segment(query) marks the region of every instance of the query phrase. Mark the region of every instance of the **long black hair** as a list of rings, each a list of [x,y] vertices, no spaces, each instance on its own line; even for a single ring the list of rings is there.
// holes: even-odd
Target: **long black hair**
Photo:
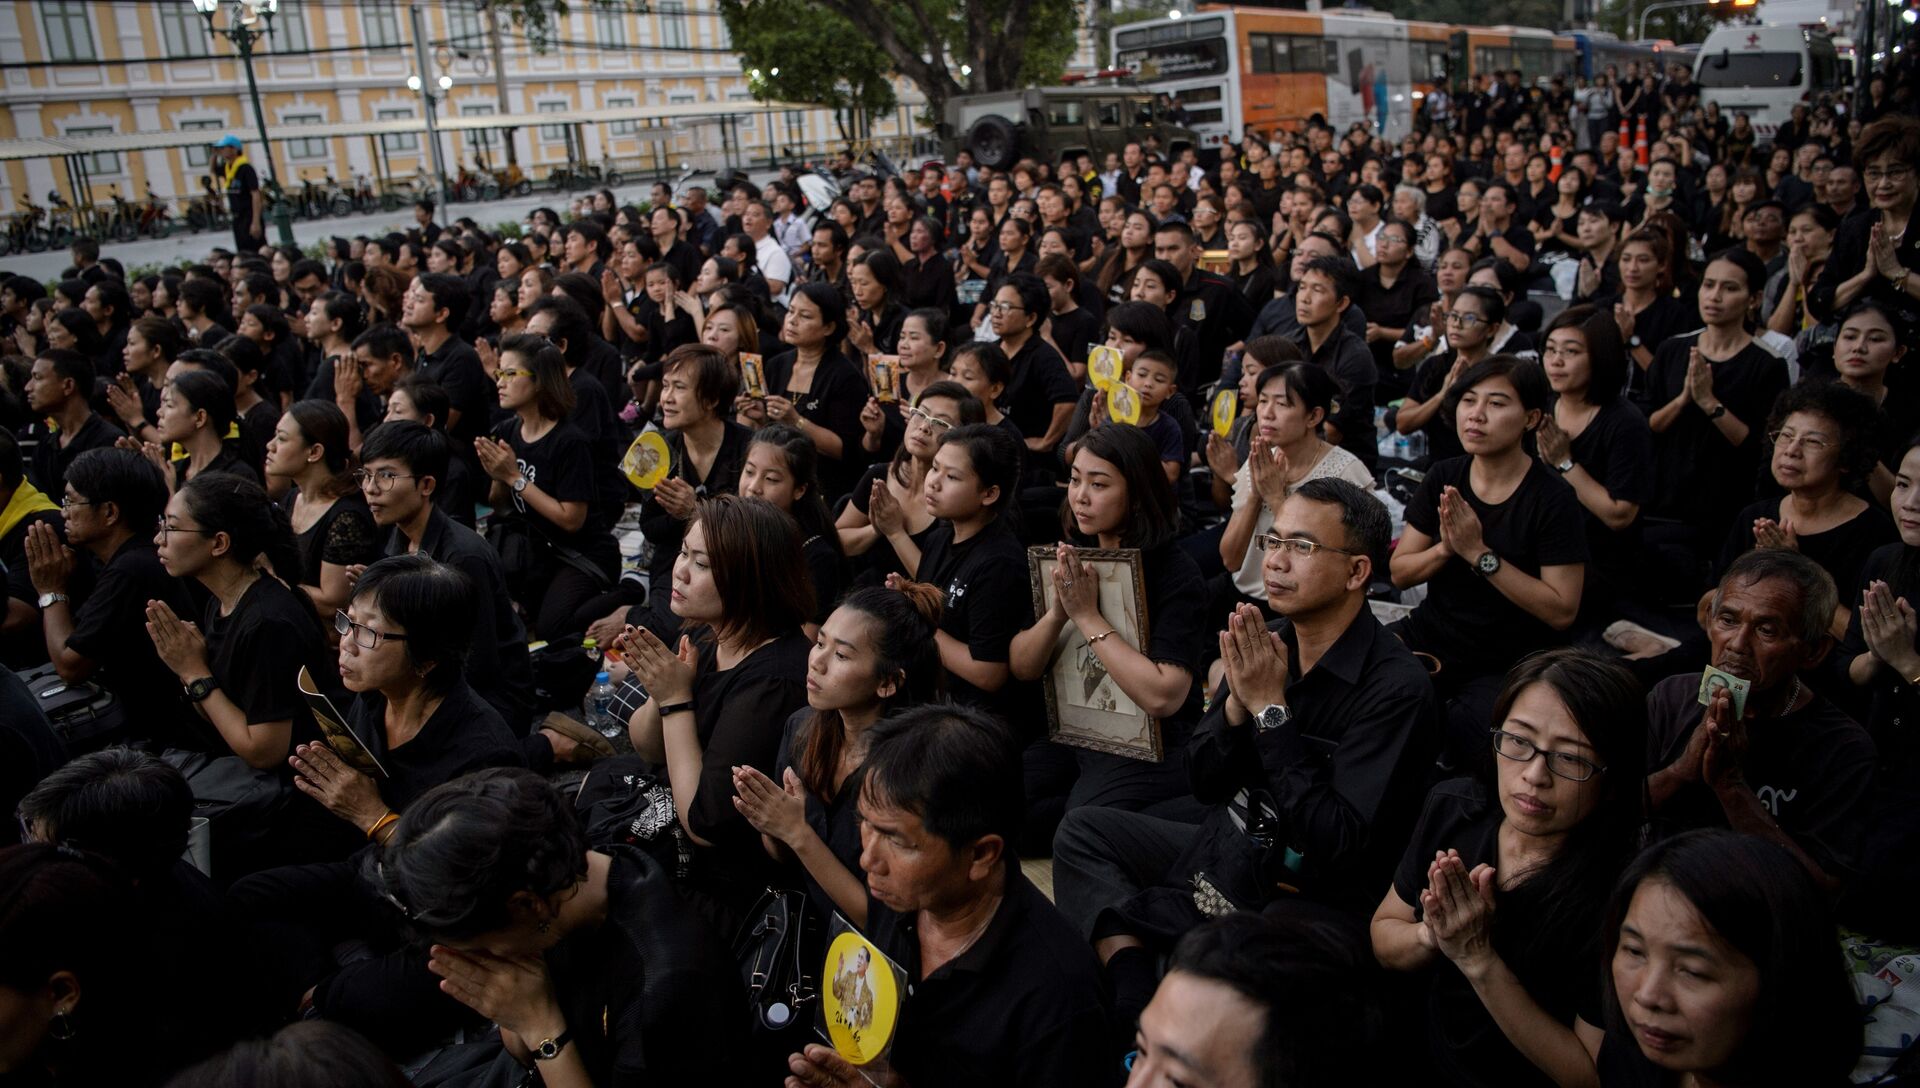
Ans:
[[[875,660],[875,684],[893,679],[896,692],[884,701],[883,713],[936,700],[944,688],[945,671],[941,665],[935,637],[943,611],[944,595],[938,587],[907,581],[900,590],[877,586],[857,588],[840,601],[836,609],[854,610],[869,619]],[[829,802],[836,796],[836,777],[845,741],[843,722],[839,710],[814,711],[795,742],[794,763],[797,774],[810,793]]]

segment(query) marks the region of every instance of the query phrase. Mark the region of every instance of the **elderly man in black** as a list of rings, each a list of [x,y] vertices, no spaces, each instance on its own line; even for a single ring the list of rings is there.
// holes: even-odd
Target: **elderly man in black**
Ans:
[[[1344,480],[1318,479],[1302,484],[1286,501],[1259,546],[1264,550],[1263,577],[1270,606],[1283,617],[1268,625],[1250,604],[1241,607],[1220,637],[1225,679],[1189,745],[1194,795],[1214,807],[1202,825],[1184,824],[1141,813],[1090,807],[1069,811],[1055,838],[1055,882],[1058,904],[1110,967],[1119,1015],[1137,1014],[1154,989],[1154,956],[1207,917],[1296,897],[1349,913],[1357,928],[1366,917],[1366,900],[1388,879],[1411,829],[1438,740],[1437,706],[1425,668],[1367,609],[1366,590],[1391,528],[1380,501]]]

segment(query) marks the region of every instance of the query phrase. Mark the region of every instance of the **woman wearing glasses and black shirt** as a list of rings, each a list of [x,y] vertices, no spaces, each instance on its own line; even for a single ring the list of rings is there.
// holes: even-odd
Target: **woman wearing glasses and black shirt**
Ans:
[[[515,415],[474,442],[481,466],[493,481],[491,501],[495,508],[524,523],[531,538],[532,561],[515,588],[517,598],[530,615],[534,636],[544,638],[581,629],[594,617],[576,617],[618,574],[619,556],[606,509],[596,515],[592,510],[597,494],[592,448],[587,437],[567,420],[576,402],[562,352],[542,336],[522,335],[502,342],[497,375],[500,405]]]
[[[1491,355],[1494,338],[1507,316],[1506,302],[1499,292],[1489,287],[1471,286],[1463,289],[1451,302],[1446,313],[1446,347],[1419,363],[1406,397],[1394,417],[1396,430],[1403,436],[1423,432],[1428,438],[1428,455],[1432,464],[1464,453],[1446,398],[1459,376]]]
[[[860,571],[855,580],[866,583],[883,581],[888,574],[912,575],[888,540],[889,531],[903,531],[917,547],[924,547],[937,522],[923,500],[924,483],[941,436],[956,426],[985,422],[985,407],[956,381],[939,381],[923,390],[906,413],[906,427],[899,450],[890,462],[873,465],[856,484],[835,525],[846,556],[859,557]]]
[[[756,429],[768,421],[792,424],[812,439],[822,458],[822,476],[827,495],[837,498],[849,487],[866,461],[860,443],[864,431],[859,418],[870,392],[866,378],[839,348],[847,333],[847,303],[836,288],[824,283],[807,283],[795,288],[779,339],[790,349],[765,361],[766,397],[743,401],[739,421]]]
[[[1599,942],[1610,889],[1634,851],[1643,815],[1647,715],[1643,691],[1624,667],[1578,650],[1560,649],[1534,656],[1515,669],[1495,707],[1491,757],[1481,750],[1482,775],[1442,782],[1431,791],[1405,856],[1371,923],[1373,951],[1384,968],[1409,974],[1405,1013],[1426,1023],[1425,1052],[1401,1056],[1398,1072],[1436,1074],[1441,1084],[1510,1086],[1597,1083],[1593,1060],[1575,1028],[1583,1022],[1589,1035],[1601,1021]]]

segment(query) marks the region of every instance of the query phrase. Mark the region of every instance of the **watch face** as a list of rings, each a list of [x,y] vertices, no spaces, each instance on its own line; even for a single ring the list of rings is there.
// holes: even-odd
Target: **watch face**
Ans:
[[[1481,573],[1490,575],[1498,570],[1500,563],[1498,556],[1491,552],[1487,552],[1477,559],[1477,567]]]

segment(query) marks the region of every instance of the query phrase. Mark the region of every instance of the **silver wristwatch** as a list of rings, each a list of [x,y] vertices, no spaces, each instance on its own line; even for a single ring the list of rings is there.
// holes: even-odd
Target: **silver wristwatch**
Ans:
[[[1264,732],[1280,728],[1289,723],[1292,717],[1291,708],[1284,704],[1268,704],[1255,717],[1256,730]]]

